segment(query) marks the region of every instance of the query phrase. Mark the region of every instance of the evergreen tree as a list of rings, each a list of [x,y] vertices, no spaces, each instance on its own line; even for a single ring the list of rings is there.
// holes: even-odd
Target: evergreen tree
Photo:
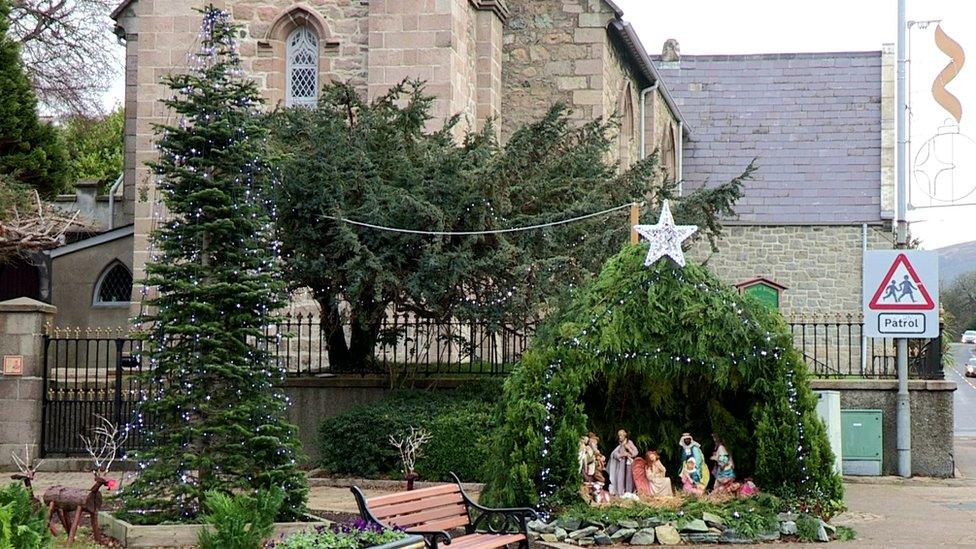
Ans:
[[[243,78],[234,38],[238,30],[229,21],[229,15],[211,5],[205,8],[196,68],[188,73],[168,76],[163,81],[175,94],[164,104],[181,119],[178,125],[158,126],[160,159],[152,165],[170,217],[153,235],[158,256],[147,265],[147,284],[158,288],[158,296],[148,300],[149,312],[140,319],[149,326],[151,391],[140,407],[141,417],[152,417],[147,450],[136,455],[143,472],[124,495],[126,516],[143,523],[192,519],[200,514],[206,491],[253,491],[280,487],[287,494],[279,519],[294,519],[303,511],[307,487],[295,461],[298,450],[295,427],[282,420],[287,401],[275,387],[282,374],[261,345],[262,328],[273,321],[273,312],[282,305],[274,242],[263,190],[269,179],[265,132],[256,115],[261,99],[254,83]]]
[[[418,82],[406,81],[369,103],[345,83],[326,86],[317,109],[287,109],[274,117],[272,136],[282,155],[282,177],[275,194],[286,273],[294,287],[309,287],[322,308],[322,325],[332,368],[355,370],[369,365],[381,325],[391,306],[429,319],[473,321],[496,327],[515,326],[552,307],[555,300],[593,275],[629,235],[626,210],[541,230],[475,235],[418,235],[375,230],[336,221],[337,216],[382,226],[429,231],[484,231],[545,224],[648,199],[647,214],[663,199],[672,199],[676,219],[701,225],[701,235],[711,239],[721,232],[720,216],[729,215],[753,166],[731,182],[678,196],[676,184],[663,177],[654,153],[621,175],[610,153],[616,142],[617,123],[600,118],[581,125],[574,121],[567,106],[557,104],[540,120],[518,127],[505,145],[498,142],[490,126],[466,136],[459,145],[453,137],[457,116],[435,131],[428,130],[433,100]]]
[[[43,196],[52,196],[63,190],[67,182],[67,155],[56,129],[38,119],[36,97],[22,65],[19,46],[9,35],[10,0],[0,0],[0,174],[7,174],[24,184],[37,189]]]

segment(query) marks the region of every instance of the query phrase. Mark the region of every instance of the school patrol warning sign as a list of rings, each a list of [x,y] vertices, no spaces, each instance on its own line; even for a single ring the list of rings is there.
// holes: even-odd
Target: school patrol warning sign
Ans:
[[[908,250],[888,250],[884,251],[869,251],[865,253],[862,284],[864,325],[864,335],[872,337],[892,337],[933,338],[939,335],[938,268],[938,255],[932,252]]]

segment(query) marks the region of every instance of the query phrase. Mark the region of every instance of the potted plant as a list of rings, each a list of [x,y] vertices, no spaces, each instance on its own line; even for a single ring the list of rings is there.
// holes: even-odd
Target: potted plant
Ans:
[[[281,537],[266,544],[267,549],[308,549],[320,547],[330,547],[346,549],[421,549],[425,546],[423,536],[408,534],[400,530],[387,529],[357,518],[355,521],[344,524],[336,524],[328,527],[318,526],[313,529]]]

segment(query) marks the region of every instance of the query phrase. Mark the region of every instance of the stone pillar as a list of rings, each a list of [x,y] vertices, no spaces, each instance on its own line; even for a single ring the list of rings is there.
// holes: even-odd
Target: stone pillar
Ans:
[[[40,452],[43,394],[44,350],[43,330],[45,325],[55,314],[57,307],[27,298],[19,298],[0,302],[0,361],[6,356],[21,356],[23,366],[21,375],[0,375],[0,407],[3,411],[0,421],[0,469],[13,469],[11,452],[23,453],[26,444],[32,457],[38,456]]]

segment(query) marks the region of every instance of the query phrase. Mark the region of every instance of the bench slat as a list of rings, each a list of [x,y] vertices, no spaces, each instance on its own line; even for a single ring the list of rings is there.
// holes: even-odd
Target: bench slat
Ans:
[[[460,493],[458,485],[452,484],[446,484],[433,487],[401,492],[380,496],[367,500],[367,503],[370,508],[375,508],[388,505],[426,498],[434,496],[452,493]]]
[[[372,512],[377,519],[383,520],[384,518],[432,509],[440,507],[463,504],[463,500],[459,493],[455,493],[427,498],[420,500],[412,501],[379,507],[370,506]]]
[[[404,528],[419,527],[430,521],[451,517],[468,516],[466,507],[462,504],[440,507],[419,512],[399,515],[381,519],[385,522],[393,526]]]
[[[454,517],[428,522],[406,530],[408,533],[412,530],[429,531],[437,531],[442,530],[446,531],[465,526],[470,523],[469,517],[467,515],[463,516]]]
[[[497,534],[477,533],[457,538],[449,545],[453,549],[490,549],[503,547],[509,544],[517,543],[525,539],[524,534]]]

